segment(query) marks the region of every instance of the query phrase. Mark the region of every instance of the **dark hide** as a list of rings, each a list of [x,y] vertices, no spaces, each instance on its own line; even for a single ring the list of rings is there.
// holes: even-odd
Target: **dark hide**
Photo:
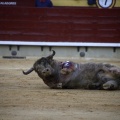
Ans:
[[[55,56],[55,51],[53,51],[53,54],[48,56],[49,57],[43,57],[38,60],[34,63],[33,67],[29,69],[29,70],[25,72],[22,73],[26,75],[32,72],[34,70],[38,75],[44,82],[47,85],[51,88],[61,88],[66,89],[64,88],[71,89],[101,89],[114,90],[119,89],[120,85],[120,68],[117,67],[110,64],[96,63],[90,63],[80,64],[72,62],[71,63],[73,67],[69,69],[70,68],[62,68],[62,62],[57,61],[53,59],[54,54]]]

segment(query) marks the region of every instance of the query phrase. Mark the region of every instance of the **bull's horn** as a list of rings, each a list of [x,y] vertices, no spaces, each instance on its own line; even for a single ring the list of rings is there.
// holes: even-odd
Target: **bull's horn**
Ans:
[[[53,53],[46,58],[53,58],[53,56],[57,53],[53,50],[52,49]]]
[[[24,75],[28,75],[30,73],[35,69],[33,67],[31,68],[27,71],[25,72],[24,70],[23,73]]]
[[[53,49],[52,52],[53,51],[52,55],[53,57],[56,53]]]

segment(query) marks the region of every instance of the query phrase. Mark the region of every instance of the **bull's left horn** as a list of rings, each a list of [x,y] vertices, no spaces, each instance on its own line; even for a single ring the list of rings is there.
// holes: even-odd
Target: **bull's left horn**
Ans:
[[[53,53],[46,58],[53,58],[53,56],[57,53],[53,50],[52,49]]]
[[[52,55],[53,57],[56,53],[53,49],[52,52],[53,51]]]
[[[30,73],[35,69],[33,67],[31,68],[27,71],[25,72],[24,70],[23,73],[24,75],[28,75]]]

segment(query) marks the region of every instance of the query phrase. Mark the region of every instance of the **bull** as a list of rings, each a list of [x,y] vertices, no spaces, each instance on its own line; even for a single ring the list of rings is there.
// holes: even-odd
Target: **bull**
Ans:
[[[25,71],[23,71],[23,74],[26,75],[30,74],[33,71],[35,71],[38,75],[44,82],[45,84],[51,88],[58,89],[95,89],[112,90],[116,90],[120,88],[120,68],[110,64],[96,63],[80,63],[80,64],[73,62],[68,61],[64,62],[61,62],[53,59],[54,54],[55,56],[55,52],[53,49],[53,53],[50,55],[46,57],[43,57],[37,60],[29,70]]]

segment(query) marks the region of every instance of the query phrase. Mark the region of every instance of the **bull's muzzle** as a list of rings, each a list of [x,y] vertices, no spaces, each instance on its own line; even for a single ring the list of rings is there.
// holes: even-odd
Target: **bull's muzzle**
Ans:
[[[49,68],[45,68],[42,72],[43,77],[44,76],[48,76],[52,74],[52,72]]]

